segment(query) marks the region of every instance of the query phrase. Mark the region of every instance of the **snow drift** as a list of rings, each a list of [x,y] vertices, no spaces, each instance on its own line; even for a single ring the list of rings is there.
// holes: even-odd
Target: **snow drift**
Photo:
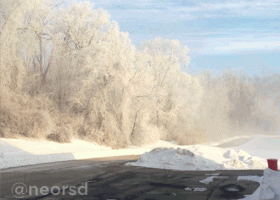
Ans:
[[[127,163],[127,165],[147,167],[154,168],[169,169],[178,170],[213,170],[236,169],[262,169],[266,167],[264,159],[252,156],[244,151],[240,150],[236,152],[235,150],[231,149],[224,149],[216,147],[212,147],[201,145],[196,145],[187,149],[177,148],[178,149],[170,148],[157,148],[151,151],[144,154],[135,162]]]
[[[280,200],[280,172],[276,171],[274,171],[268,168],[264,170],[264,176],[259,180],[260,186],[255,192],[251,195],[246,196],[243,200],[264,200],[262,199],[269,200]]]

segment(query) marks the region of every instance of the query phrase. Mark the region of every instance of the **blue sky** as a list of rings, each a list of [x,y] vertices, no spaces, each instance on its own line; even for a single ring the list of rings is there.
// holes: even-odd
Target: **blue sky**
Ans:
[[[119,25],[121,30],[129,33],[133,43],[137,45],[143,40],[148,40],[160,37],[179,40],[190,48],[191,63],[186,71],[198,72],[204,69],[210,69],[217,73],[222,69],[231,67],[231,68],[244,71],[249,74],[256,75],[263,75],[280,72],[280,0],[213,0],[209,1],[191,0],[186,1],[156,0],[92,0],[96,8],[100,7],[108,11],[111,16],[111,20],[116,21]]]

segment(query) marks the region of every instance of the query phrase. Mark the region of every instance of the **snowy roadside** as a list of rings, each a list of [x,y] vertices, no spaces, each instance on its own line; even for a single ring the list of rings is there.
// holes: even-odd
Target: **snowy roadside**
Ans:
[[[115,150],[109,147],[101,146],[97,144],[79,140],[73,140],[72,143],[66,144],[55,143],[45,140],[23,139],[0,139],[0,169],[4,169],[14,167],[61,161],[117,156],[128,155],[143,155],[135,162],[126,163],[126,165],[178,170],[233,170],[246,169],[250,170],[257,169],[264,169],[264,177],[239,177],[238,180],[249,180],[259,182],[260,186],[251,196],[246,196],[245,200],[272,199],[277,199],[280,195],[279,186],[280,188],[280,174],[267,168],[267,158],[275,158],[280,160],[279,149],[280,151],[280,139],[275,137],[265,136],[256,136],[248,140],[247,137],[238,137],[210,144],[191,145],[181,146],[171,142],[159,141],[154,144],[141,147],[132,146],[128,148],[124,149]],[[222,148],[217,146],[237,140],[242,140],[240,139],[245,138],[244,144],[230,148]],[[204,181],[206,185],[210,181],[217,176],[213,176]]]
[[[280,140],[276,140],[268,136],[259,136],[252,139],[248,142],[242,145],[231,148],[221,148],[216,146],[223,143],[236,140],[245,137],[238,137],[210,144],[181,146],[171,142],[159,141],[154,144],[141,147],[132,146],[128,148],[124,149],[115,150],[109,147],[101,146],[97,144],[80,140],[73,140],[72,143],[61,144],[45,140],[25,139],[0,139],[0,169],[28,165],[60,161],[94,158],[127,155],[143,155],[136,163],[129,163],[132,165],[179,170],[206,170],[229,169],[265,169],[267,165],[266,160],[267,156],[272,156],[279,159],[278,153],[280,149]]]
[[[49,141],[42,139],[8,139],[0,138],[0,169],[4,169],[14,167],[30,165],[46,163],[61,161],[74,160],[94,158],[109,157],[115,156],[132,155],[140,155],[146,152],[150,151],[156,147],[177,147],[178,145],[163,141],[159,141],[153,145],[149,145],[142,147],[138,147],[132,146],[126,149],[115,150],[109,147],[103,146],[98,145],[98,144],[81,140],[73,140],[72,143],[68,143],[62,144]]]

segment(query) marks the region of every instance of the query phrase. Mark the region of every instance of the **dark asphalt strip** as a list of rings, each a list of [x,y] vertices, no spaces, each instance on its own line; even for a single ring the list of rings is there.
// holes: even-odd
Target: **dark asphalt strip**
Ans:
[[[32,200],[39,199],[43,200],[58,199],[72,200],[85,199],[89,200],[96,199],[160,199],[187,199],[194,200],[230,199],[228,197],[252,194],[258,188],[259,184],[255,182],[247,182],[250,184],[241,181],[237,181],[237,176],[255,175],[262,176],[263,170],[246,170],[202,171],[178,171],[161,169],[127,166],[123,165],[128,161],[122,161],[100,162],[87,160],[85,161],[62,163],[59,167],[59,171],[54,170],[51,166],[47,171],[45,167],[42,167],[43,171],[38,170],[17,172],[20,177],[26,176],[26,185],[36,185],[38,188],[43,185],[52,186],[65,186],[70,185],[79,187],[81,185],[87,183],[88,189],[88,195],[82,196],[77,195],[73,196],[69,195],[69,190],[64,190],[68,196],[64,195],[61,190],[59,196],[48,193],[48,195],[26,198]],[[23,181],[22,178],[16,179],[14,172],[3,173],[6,184],[2,182],[0,186],[5,195],[5,188],[10,190],[12,183]],[[214,178],[210,184],[206,185],[199,182],[215,172],[219,172],[219,176],[229,176],[224,180]],[[207,191],[189,191],[184,189],[187,188],[198,188],[205,187]],[[74,166],[82,166],[86,164],[93,168],[77,168]],[[7,198],[9,194],[6,191],[7,197],[2,195],[1,200],[12,199],[17,198]],[[227,188],[235,188],[239,191],[233,192]],[[64,165],[66,170],[63,171]]]
[[[227,179],[223,180],[215,185],[213,188],[212,190],[211,188],[209,195],[208,195],[206,200],[209,200],[216,188],[221,184],[227,181]]]

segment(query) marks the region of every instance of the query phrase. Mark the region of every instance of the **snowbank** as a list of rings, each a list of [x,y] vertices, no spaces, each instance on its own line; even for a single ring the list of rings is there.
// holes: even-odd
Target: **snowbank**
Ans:
[[[243,200],[264,200],[262,199],[269,200],[280,200],[280,172],[276,171],[274,171],[268,168],[264,170],[264,175],[261,179],[257,180],[260,184],[260,187],[251,195],[249,195],[242,199]]]
[[[181,148],[173,149],[175,148],[157,148],[151,151],[144,154],[135,162],[128,163],[125,165],[139,166],[153,168],[169,169],[178,170],[211,170],[234,169],[264,169],[267,165],[265,160],[257,157],[254,157],[242,150],[236,151],[232,149],[226,149],[215,147],[211,147],[203,145],[194,145],[183,149]]]
[[[170,148],[157,148],[145,154],[144,154],[139,158],[137,162],[131,163],[127,163],[126,165],[140,166],[144,167],[157,168],[167,169],[180,170],[211,170],[224,169],[222,165],[217,163],[213,161],[194,154],[194,153],[186,149],[176,148],[178,149]]]

